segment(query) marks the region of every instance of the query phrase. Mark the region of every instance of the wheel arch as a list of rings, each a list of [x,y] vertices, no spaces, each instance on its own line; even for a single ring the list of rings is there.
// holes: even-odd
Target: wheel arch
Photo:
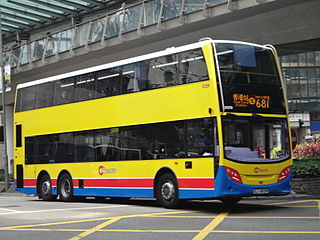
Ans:
[[[67,202],[71,201],[75,198],[74,193],[74,179],[73,179],[71,174],[68,170],[64,169],[62,170],[61,170],[58,176],[57,187],[58,197],[59,195],[60,200]],[[67,179],[65,178],[69,178],[71,186],[70,188],[71,190],[69,191],[65,189],[65,184],[63,188],[62,186],[63,182],[63,178]],[[67,176],[66,177],[62,177],[65,176]],[[65,190],[62,190],[63,189]]]
[[[48,175],[51,181],[52,181],[51,178],[50,174],[45,170],[41,170],[37,177],[37,181],[36,185],[37,183],[36,187],[37,186],[36,190],[38,195],[40,194],[40,185],[41,179],[44,177],[42,176]]]
[[[62,170],[61,170],[57,178],[57,188],[59,186],[59,182],[61,177],[63,174],[68,174],[71,178],[73,182],[75,180],[73,179],[71,174],[68,170],[64,169]]]
[[[155,190],[157,186],[159,180],[162,175],[168,173],[172,174],[175,177],[178,187],[179,190],[179,186],[177,177],[175,173],[171,168],[167,167],[162,167],[164,168],[159,169],[155,176],[153,185],[154,193],[154,198],[156,194],[155,192],[156,192]]]

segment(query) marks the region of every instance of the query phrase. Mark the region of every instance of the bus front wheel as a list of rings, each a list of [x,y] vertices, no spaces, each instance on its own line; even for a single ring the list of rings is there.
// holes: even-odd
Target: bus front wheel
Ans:
[[[164,173],[159,179],[156,186],[155,193],[157,202],[162,206],[166,208],[174,208],[178,205],[179,201],[178,196],[178,186],[176,178],[170,173]]]
[[[51,180],[49,176],[49,175],[46,174],[41,177],[41,179],[39,185],[38,193],[39,199],[43,199],[45,201],[51,201],[56,199],[57,197],[56,195],[52,195],[52,185]]]
[[[66,173],[65,173],[60,177],[59,184],[59,196],[60,200],[65,201],[71,201],[73,198],[73,183],[72,179],[70,175]]]

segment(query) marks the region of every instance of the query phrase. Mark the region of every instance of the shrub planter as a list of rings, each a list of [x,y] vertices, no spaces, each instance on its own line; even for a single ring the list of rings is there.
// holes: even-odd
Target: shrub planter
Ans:
[[[291,182],[291,186],[292,190],[296,193],[303,194],[320,194],[320,177],[316,178],[293,178]]]

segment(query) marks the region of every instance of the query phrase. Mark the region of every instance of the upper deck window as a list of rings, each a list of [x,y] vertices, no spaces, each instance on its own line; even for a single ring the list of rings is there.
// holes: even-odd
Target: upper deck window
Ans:
[[[276,86],[281,87],[279,75],[274,58],[272,53],[269,49],[256,47],[248,45],[234,44],[217,44],[217,55],[218,57],[220,74],[222,83],[232,83],[254,85],[261,85]]]
[[[63,79],[59,81],[55,82],[55,86],[54,103],[56,105],[64,104],[73,102],[74,100],[74,90],[75,82],[73,77],[70,78],[64,79]],[[40,94],[40,92],[36,94]]]
[[[90,99],[94,97],[95,95],[95,83],[94,74],[92,73],[88,74],[86,74],[80,75],[75,78],[75,101],[81,101]]]
[[[251,45],[230,43],[216,43],[216,53],[218,61],[218,67],[221,83],[221,85],[224,107],[223,111],[238,112],[272,113],[281,114],[286,114],[285,102],[281,80],[274,56],[272,52],[269,48],[255,46]]]
[[[24,111],[31,110],[35,108],[35,104],[36,88],[35,86],[30,86],[32,87],[27,87],[22,90],[24,91],[18,91],[16,107],[16,111]]]
[[[48,107],[53,105],[54,83],[53,85],[52,81],[51,83],[49,83],[37,85],[36,90],[37,95],[36,98],[36,106],[34,107],[39,108]]]
[[[201,48],[167,55],[114,67],[61,79],[51,82],[42,83],[34,86],[22,88],[18,90],[16,112],[29,110],[65,104],[93,99],[97,98],[108,97],[142,91],[173,86],[206,80],[208,80],[208,75],[205,60]]]

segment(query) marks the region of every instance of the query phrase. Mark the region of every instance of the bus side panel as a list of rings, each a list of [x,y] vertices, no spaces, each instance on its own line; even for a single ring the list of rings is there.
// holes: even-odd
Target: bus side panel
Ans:
[[[35,185],[36,181],[35,170],[35,166],[33,165],[25,165],[25,144],[24,140],[25,130],[23,125],[17,122],[15,122],[15,144],[14,142],[15,148],[15,157],[14,161],[15,165],[14,177],[15,181],[15,189],[16,191],[28,194],[36,194],[36,189]]]
[[[178,86],[129,94],[74,103],[48,108],[38,109],[14,114],[23,120],[24,128],[25,133],[29,136],[42,135],[55,133],[79,131],[84,130],[105,128],[126,126],[187,119],[192,119],[206,117],[210,117],[209,109],[213,109],[213,87],[209,80]],[[214,111],[215,115],[218,112]]]
[[[74,195],[78,196],[135,197],[150,198],[154,197],[154,182],[157,172],[163,168],[170,169],[175,175],[177,179],[179,188],[179,198],[187,199],[196,198],[209,198],[213,196],[214,192],[213,158],[194,158],[192,159],[145,160],[135,161],[114,161],[94,163],[53,164],[47,165],[37,165],[37,171],[38,175],[45,168],[52,180],[53,190],[53,194],[57,194],[57,188],[58,176],[62,170],[67,170],[70,174],[73,180],[74,190]],[[191,162],[192,168],[186,168],[186,162]]]
[[[24,174],[23,155],[23,148],[24,150],[22,143],[22,125],[20,124],[15,123],[14,134],[15,138],[14,139],[14,147],[15,145],[14,153],[15,157],[14,161],[15,165],[14,177],[15,181],[15,188],[23,188],[24,186]]]

